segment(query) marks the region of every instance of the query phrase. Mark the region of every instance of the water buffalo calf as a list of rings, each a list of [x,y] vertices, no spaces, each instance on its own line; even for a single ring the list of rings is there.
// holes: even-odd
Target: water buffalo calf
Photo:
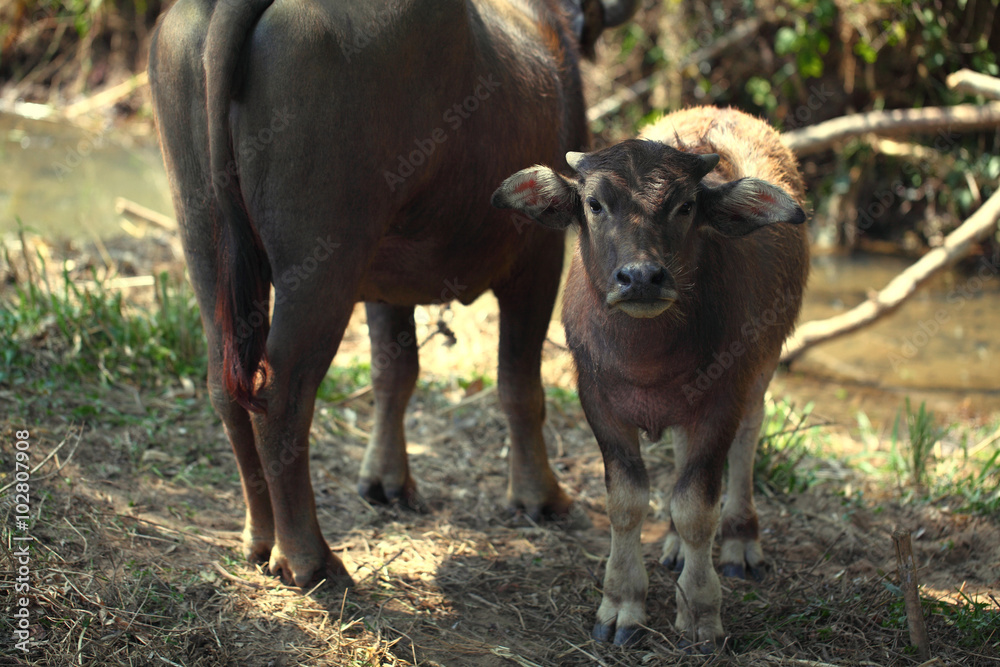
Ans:
[[[544,397],[540,379],[541,349],[558,287],[564,240],[561,232],[532,226],[519,230],[509,215],[489,207],[488,198],[498,181],[520,167],[537,162],[562,165],[566,151],[586,148],[589,141],[577,61],[603,27],[629,19],[637,0],[179,0],[159,23],[151,45],[149,70],[154,110],[190,276],[198,298],[208,346],[208,382],[211,401],[223,421],[238,462],[247,509],[242,545],[248,558],[265,563],[288,584],[305,585],[323,576],[348,581],[342,562],[331,553],[319,529],[309,471],[308,439],[317,389],[333,359],[356,301],[367,301],[376,421],[360,472],[359,490],[370,499],[420,506],[405,454],[404,413],[419,372],[413,306],[455,300],[468,303],[490,288],[500,304],[499,397],[511,425],[509,503],[532,514],[565,512],[569,503],[548,464],[543,437]]]
[[[571,153],[566,158],[578,176],[569,179],[542,165],[514,173],[494,194],[493,205],[518,209],[546,227],[561,229],[576,223],[580,234],[566,286],[563,314],[567,340],[579,370],[579,396],[604,458],[612,543],[594,637],[622,644],[635,641],[644,622],[648,578],[641,559],[640,532],[648,506],[648,479],[637,436],[641,428],[655,441],[666,427],[674,427],[673,441],[678,472],[670,503],[671,529],[663,549],[662,563],[682,570],[677,583],[677,626],[686,640],[708,650],[723,634],[720,613],[721,585],[711,560],[712,543],[719,524],[722,472],[728,455],[728,490],[722,518],[721,569],[729,576],[761,575],[765,566],[752,493],[753,457],[762,420],[764,393],[777,363],[782,343],[794,324],[808,272],[808,249],[803,210],[803,184],[794,158],[770,126],[739,111],[701,107],[669,114],[645,133],[646,140],[629,140],[593,153]]]

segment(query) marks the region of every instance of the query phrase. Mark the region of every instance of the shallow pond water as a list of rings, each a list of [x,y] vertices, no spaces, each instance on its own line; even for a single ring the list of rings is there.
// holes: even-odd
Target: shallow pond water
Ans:
[[[19,218],[25,227],[47,237],[91,238],[121,234],[120,219],[114,208],[116,197],[124,197],[157,211],[171,213],[169,190],[159,151],[153,137],[137,135],[128,128],[113,127],[100,132],[88,131],[72,125],[0,113],[0,234],[16,230]]]

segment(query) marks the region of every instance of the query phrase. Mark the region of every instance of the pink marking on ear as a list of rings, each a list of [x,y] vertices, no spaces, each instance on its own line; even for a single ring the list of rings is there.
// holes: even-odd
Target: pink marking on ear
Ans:
[[[529,179],[519,184],[514,188],[513,193],[517,194],[522,192],[528,189],[535,189],[537,185],[535,178],[529,178]]]

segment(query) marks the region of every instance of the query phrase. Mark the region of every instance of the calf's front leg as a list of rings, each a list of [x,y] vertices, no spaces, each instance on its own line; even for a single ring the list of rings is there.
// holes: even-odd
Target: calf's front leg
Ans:
[[[649,480],[640,452],[637,429],[616,419],[602,400],[594,386],[581,378],[580,394],[586,415],[600,446],[604,460],[608,513],[612,530],[611,551],[606,568],[603,595],[592,634],[599,642],[613,639],[615,645],[632,645],[640,639],[646,619],[645,603],[648,586],[648,576],[642,560],[641,545],[641,531],[648,508]]]
[[[720,572],[725,576],[745,579],[747,575],[758,581],[763,579],[768,569],[760,542],[759,524],[753,496],[753,483],[754,460],[764,414],[764,396],[776,365],[776,358],[758,377],[747,401],[747,405],[728,456],[728,480],[725,501],[722,508],[721,529]]]

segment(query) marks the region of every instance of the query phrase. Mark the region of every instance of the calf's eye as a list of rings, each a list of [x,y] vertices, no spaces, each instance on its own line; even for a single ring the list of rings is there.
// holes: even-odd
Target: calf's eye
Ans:
[[[693,209],[694,203],[693,201],[688,201],[681,205],[677,212],[678,215],[689,215]]]
[[[602,212],[602,206],[595,198],[591,197],[587,199],[587,203],[591,211],[596,214]]]

